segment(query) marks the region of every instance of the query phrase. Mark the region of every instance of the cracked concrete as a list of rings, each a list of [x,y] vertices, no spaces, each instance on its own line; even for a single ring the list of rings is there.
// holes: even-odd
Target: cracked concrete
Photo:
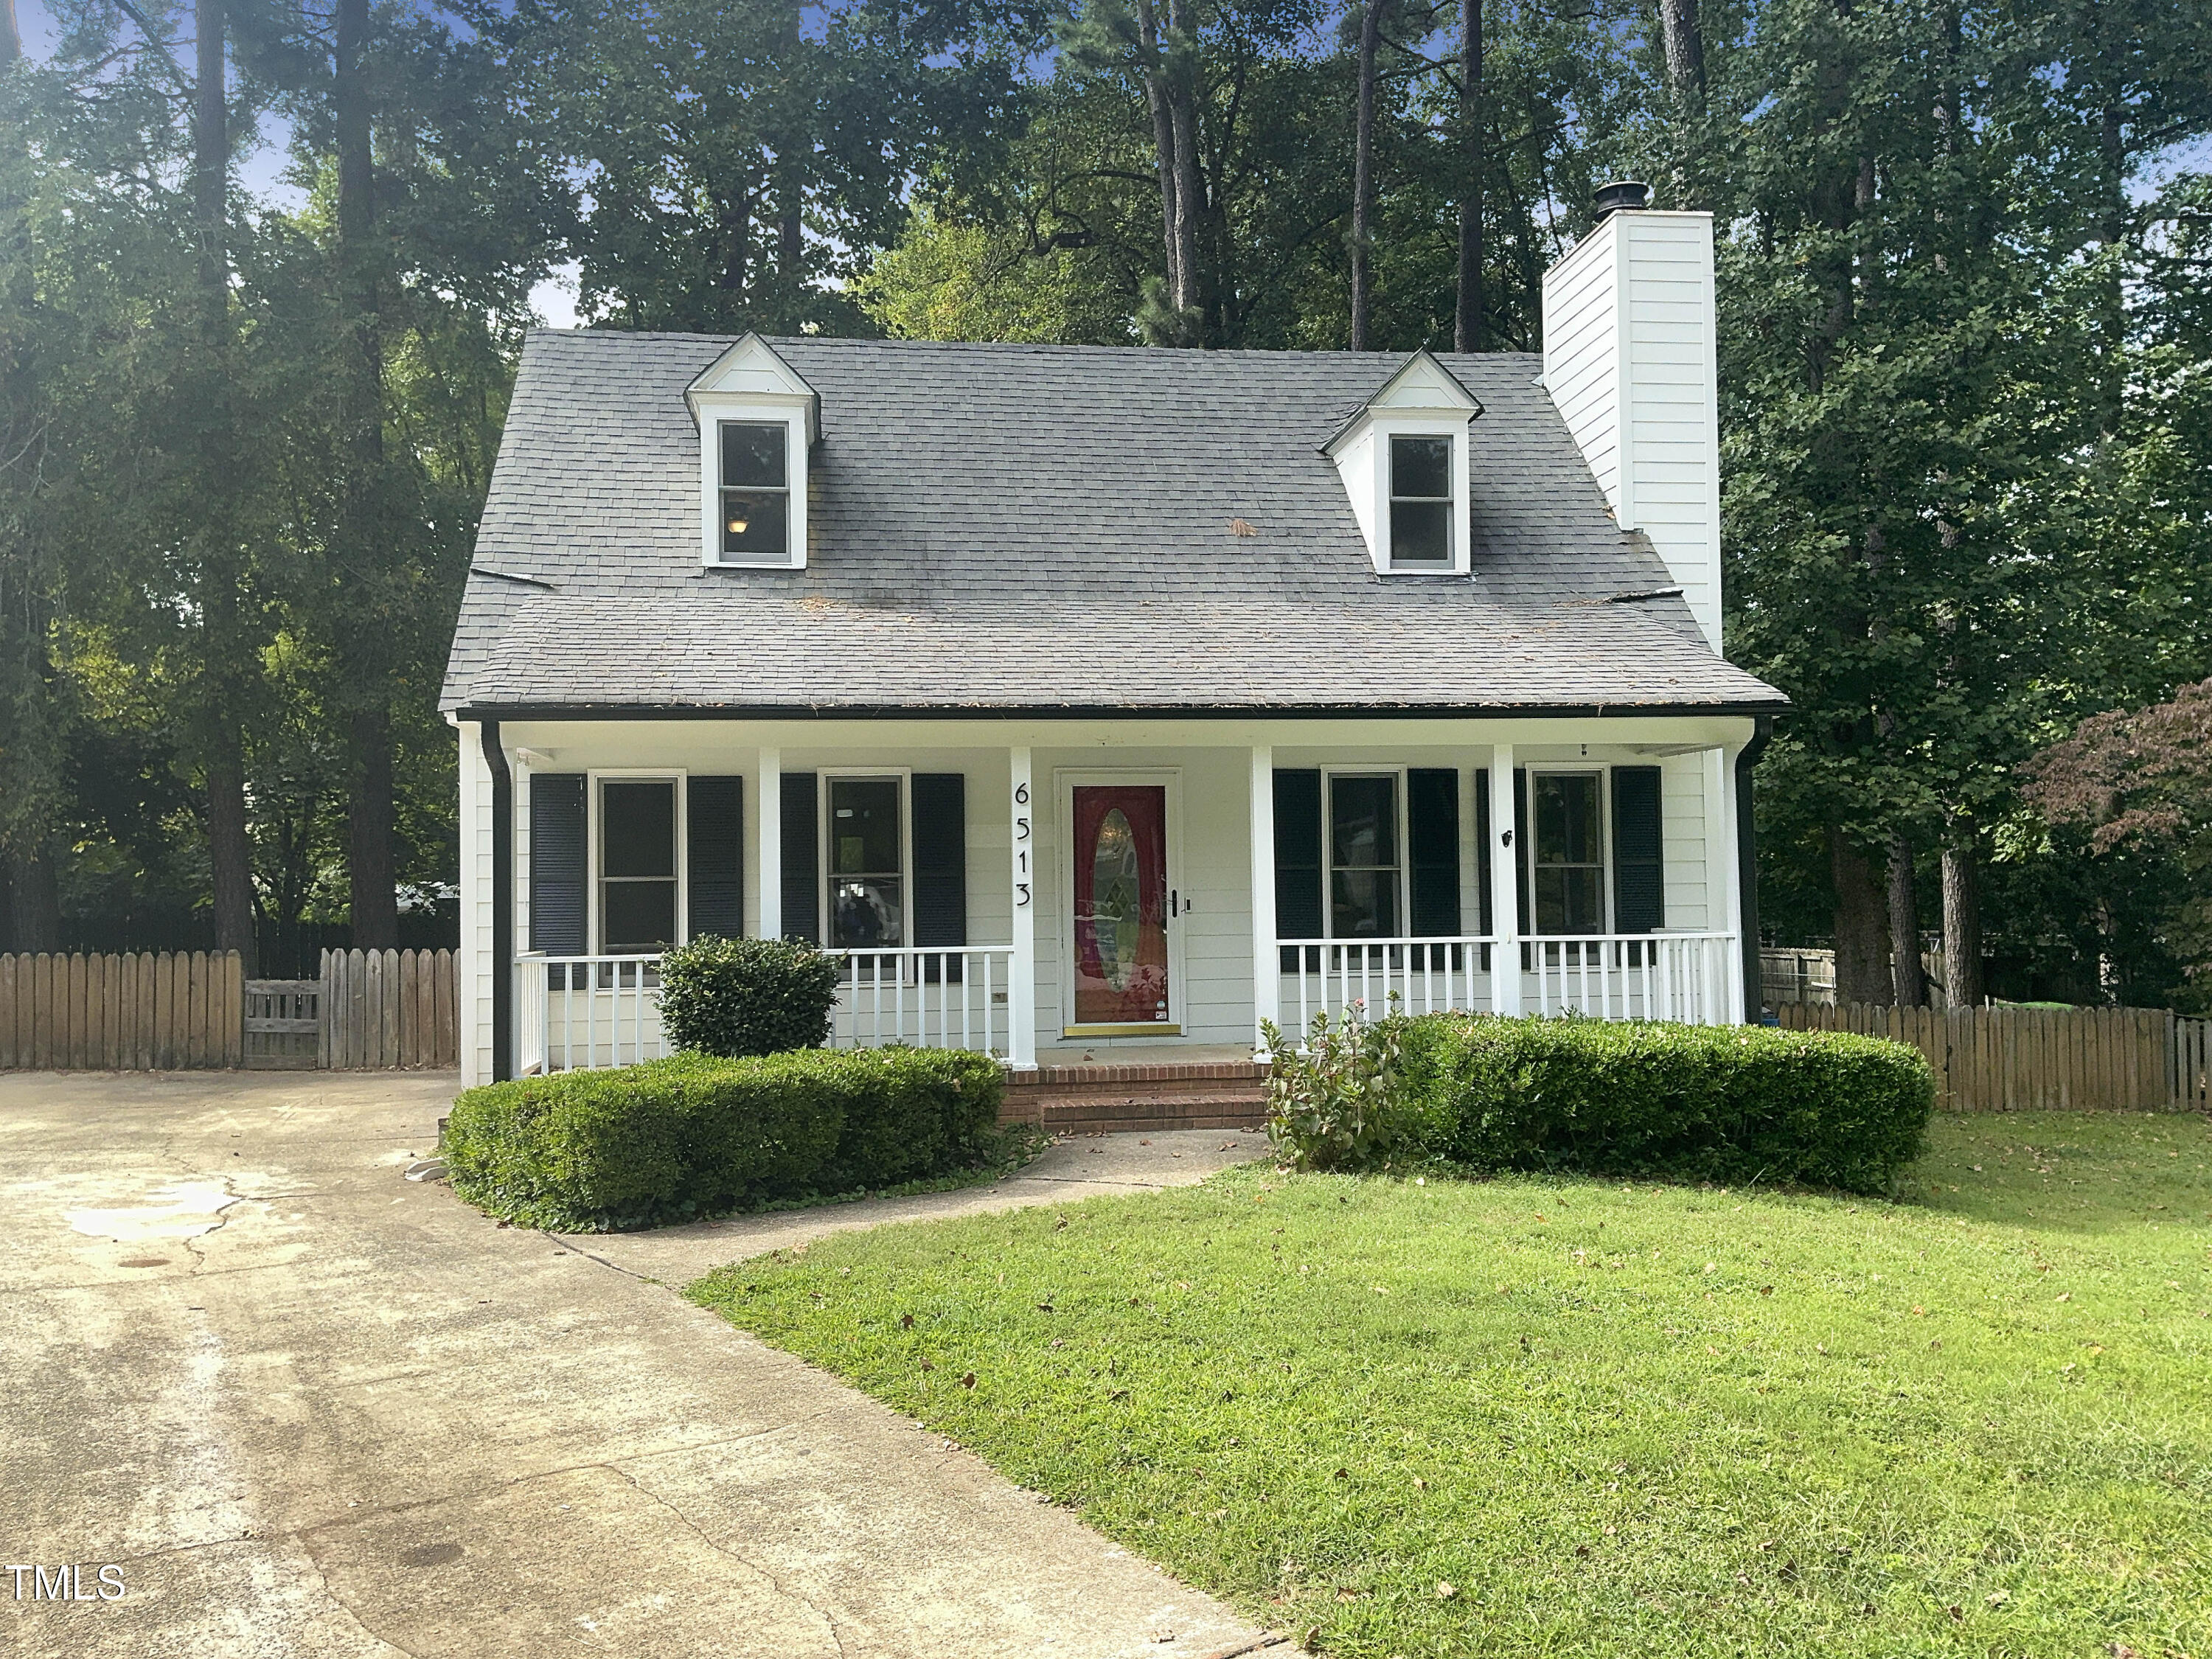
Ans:
[[[1261,1633],[908,1421],[647,1281],[680,1283],[711,1265],[842,1227],[1180,1182],[1259,1150],[1257,1137],[1223,1133],[1076,1141],[993,1188],[575,1242],[491,1224],[438,1184],[406,1182],[454,1087],[451,1074],[14,1074],[0,1078],[0,1341],[9,1385],[0,1398],[0,1556],[11,1562],[124,1564],[127,1593],[116,1602],[14,1601],[0,1577],[0,1648],[46,1656],[705,1655],[888,1659],[890,1656],[1204,1656],[1249,1650]]]

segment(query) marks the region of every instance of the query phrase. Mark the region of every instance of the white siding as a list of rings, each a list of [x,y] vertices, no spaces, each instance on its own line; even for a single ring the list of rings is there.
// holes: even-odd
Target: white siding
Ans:
[[[1711,220],[1705,214],[1628,211],[1613,214],[1546,276],[1545,289],[1546,385],[1624,528],[1644,531],[1678,583],[1694,617],[1717,650],[1721,643],[1719,503],[1715,312]]]
[[[459,726],[460,937],[458,970],[459,1057],[463,1087],[489,1081],[492,1076],[493,913],[491,776],[483,755],[479,725],[466,722]]]

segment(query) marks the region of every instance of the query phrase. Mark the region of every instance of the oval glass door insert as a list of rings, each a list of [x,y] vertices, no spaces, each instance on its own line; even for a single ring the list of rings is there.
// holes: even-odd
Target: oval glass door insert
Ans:
[[[1126,991],[1139,965],[1141,909],[1138,855],[1133,828],[1119,807],[1109,810],[1101,820],[1093,852],[1091,893],[1100,975],[1115,992]]]

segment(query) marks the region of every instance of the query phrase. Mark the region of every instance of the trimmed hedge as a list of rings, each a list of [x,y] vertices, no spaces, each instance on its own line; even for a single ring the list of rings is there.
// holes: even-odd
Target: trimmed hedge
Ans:
[[[456,1098],[441,1146],[456,1192],[481,1208],[518,1223],[560,1230],[598,1231],[654,1224],[788,1199],[883,1187],[975,1165],[993,1149],[1003,1085],[998,1062],[979,1053],[897,1048],[861,1052],[813,1050],[732,1060],[690,1053],[630,1067],[568,1072],[472,1088]]]
[[[665,953],[661,959],[659,1007],[664,1028],[675,1048],[725,1057],[762,1055],[820,1047],[827,1039],[839,985],[838,960],[800,940],[727,938],[704,935]]]
[[[1921,1152],[1936,1097],[1936,1079],[1925,1060],[1910,1045],[1848,1034],[1536,1018],[1431,1016],[1407,1022],[1404,1099],[1412,1132],[1437,1155],[1478,1169],[1650,1174],[1727,1183],[1785,1182],[1877,1194]]]

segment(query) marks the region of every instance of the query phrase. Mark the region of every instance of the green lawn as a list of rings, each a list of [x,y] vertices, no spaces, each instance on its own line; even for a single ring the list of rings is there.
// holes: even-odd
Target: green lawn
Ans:
[[[846,1235],[716,1273],[691,1291],[737,1323],[854,1382],[1175,1572],[1333,1655],[2212,1655],[2212,1134],[2197,1118],[2022,1115],[1940,1119],[1905,1203],[1549,1178],[1408,1182],[1235,1170],[1194,1189]]]

